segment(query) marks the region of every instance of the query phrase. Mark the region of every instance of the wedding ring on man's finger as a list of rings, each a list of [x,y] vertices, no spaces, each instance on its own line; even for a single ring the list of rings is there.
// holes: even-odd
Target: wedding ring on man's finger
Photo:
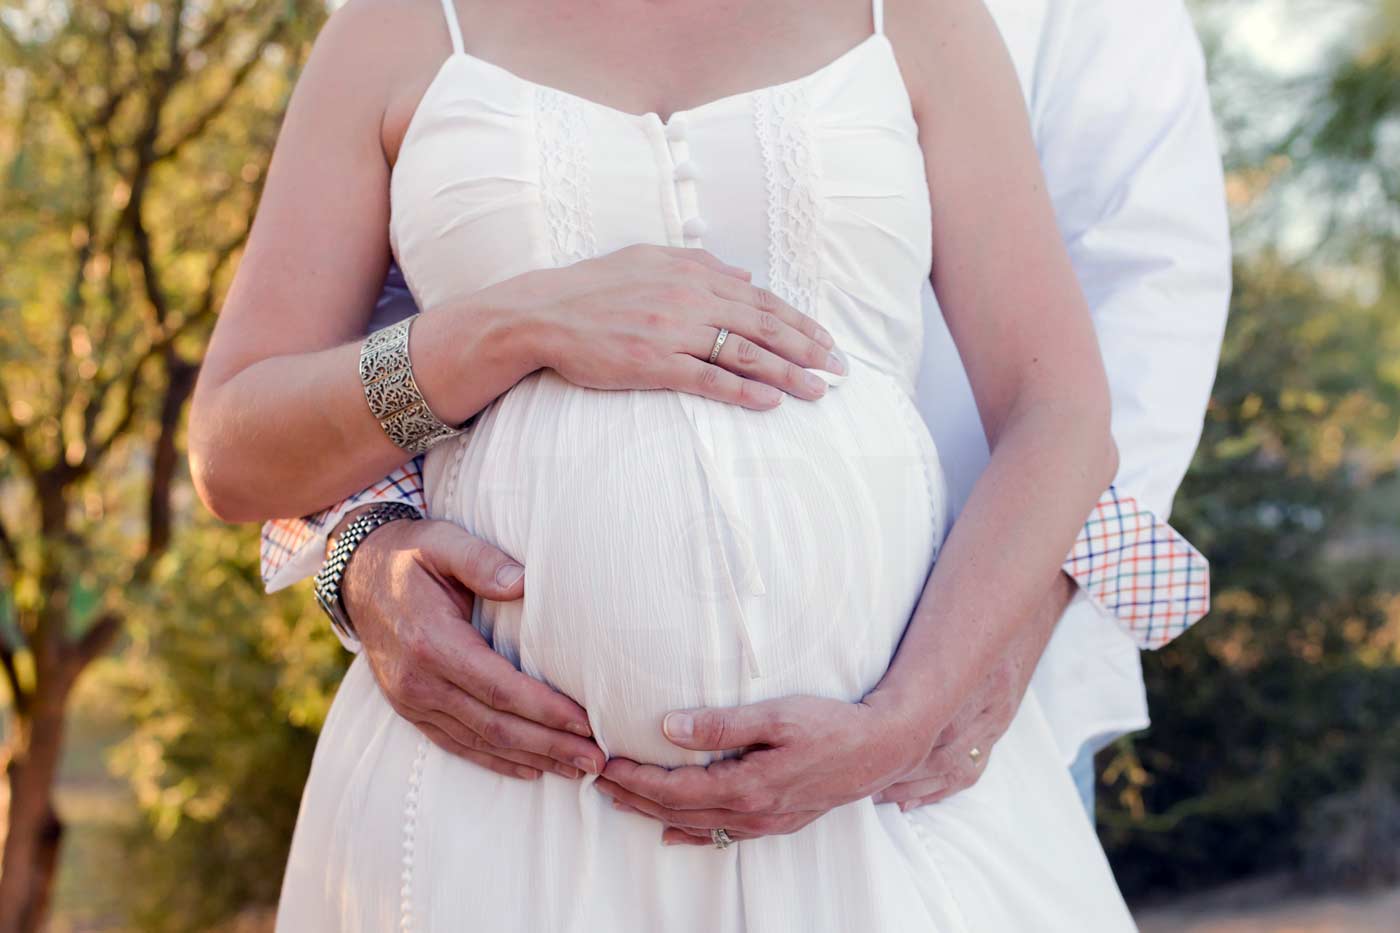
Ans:
[[[969,756],[975,768],[982,763],[983,755],[982,751],[978,747],[974,747],[969,750]]]
[[[717,849],[724,849],[731,845],[734,841],[724,828],[717,828],[710,831],[711,839]]]
[[[708,359],[708,363],[713,364],[715,363],[725,342],[730,332],[727,328],[720,328]]]

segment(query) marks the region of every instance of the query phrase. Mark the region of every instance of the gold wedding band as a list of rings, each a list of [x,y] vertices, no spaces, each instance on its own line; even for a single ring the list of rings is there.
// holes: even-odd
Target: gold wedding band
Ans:
[[[708,359],[709,364],[714,364],[730,332],[727,328],[720,328],[712,349]]]
[[[983,755],[982,751],[976,747],[974,747],[969,750],[969,756],[974,766],[980,765]]]

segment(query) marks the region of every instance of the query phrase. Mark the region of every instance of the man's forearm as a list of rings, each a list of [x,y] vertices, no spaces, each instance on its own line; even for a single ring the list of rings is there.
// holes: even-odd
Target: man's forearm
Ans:
[[[268,592],[274,592],[315,574],[324,560],[328,534],[348,513],[365,504],[380,502],[403,502],[426,514],[422,469],[423,457],[417,457],[376,483],[333,507],[317,514],[295,519],[276,520],[265,524],[262,531],[261,550],[262,577]]]

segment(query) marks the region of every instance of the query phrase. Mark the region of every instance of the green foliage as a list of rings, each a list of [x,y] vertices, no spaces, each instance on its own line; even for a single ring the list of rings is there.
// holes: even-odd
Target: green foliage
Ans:
[[[1130,896],[1200,887],[1259,872],[1290,869],[1306,882],[1325,885],[1394,882],[1400,873],[1400,602],[1400,325],[1400,156],[1395,131],[1400,124],[1400,2],[1385,0],[1370,7],[1371,27],[1325,68],[1285,88],[1304,107],[1292,127],[1264,144],[1272,114],[1249,112],[1265,97],[1230,98],[1234,207],[1252,242],[1271,243],[1302,223],[1318,235],[1315,253],[1286,264],[1267,247],[1239,256],[1230,326],[1200,449],[1179,496],[1174,520],[1213,560],[1214,611],[1195,631],[1144,662],[1155,725],[1146,733],[1121,741],[1106,755],[1100,830],[1123,888]],[[1217,84],[1217,91],[1231,95],[1245,83]]]
[[[268,598],[256,577],[256,536],[209,524],[186,533],[157,570],[159,597],[136,616],[123,682],[132,735],[113,754],[114,769],[130,781],[147,819],[141,831],[128,838],[128,848],[143,880],[124,891],[134,924],[147,931],[207,929],[250,906],[274,904],[314,741],[343,668],[343,650],[301,592]]]
[[[1101,811],[1103,834],[1125,892],[1134,893],[1200,886],[1251,873],[1310,865],[1317,880],[1361,880],[1373,858],[1372,880],[1386,879],[1384,852],[1400,845],[1400,836],[1371,842],[1377,849],[1333,873],[1328,836],[1319,835],[1319,813],[1356,814],[1339,803],[1367,787],[1368,799],[1400,798],[1400,575],[1396,560],[1394,476],[1400,379],[1392,364],[1400,347],[1400,308],[1393,295],[1367,306],[1325,297],[1307,276],[1259,260],[1238,274],[1233,316],[1201,447],[1181,494],[1176,521],[1211,557],[1216,581],[1213,612],[1196,631],[1148,659],[1145,665],[1155,722],[1149,733],[1119,742],[1105,775],[1111,791]]]

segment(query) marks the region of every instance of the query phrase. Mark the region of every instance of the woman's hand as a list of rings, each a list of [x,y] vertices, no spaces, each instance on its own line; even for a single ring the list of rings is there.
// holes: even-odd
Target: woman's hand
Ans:
[[[711,845],[710,829],[723,828],[736,840],[795,832],[833,808],[870,796],[900,780],[924,762],[942,725],[929,711],[902,707],[877,690],[858,703],[803,696],[778,699],[727,710],[695,710],[668,714],[662,727],[672,743],[693,750],[750,749],[739,758],[720,760],[706,767],[662,768],[619,758],[611,759],[594,785],[623,809],[633,810],[665,823],[664,843]]]
[[[845,366],[828,331],[769,291],[750,284],[747,271],[726,264],[705,250],[635,245],[563,268],[527,273],[479,293],[480,300],[524,312],[523,324],[538,335],[533,342],[539,362],[577,385],[602,389],[671,389],[759,410],[778,406],[784,392],[808,400],[822,397],[828,384],[808,368],[844,374]],[[708,361],[721,327],[730,332],[713,365]]]

